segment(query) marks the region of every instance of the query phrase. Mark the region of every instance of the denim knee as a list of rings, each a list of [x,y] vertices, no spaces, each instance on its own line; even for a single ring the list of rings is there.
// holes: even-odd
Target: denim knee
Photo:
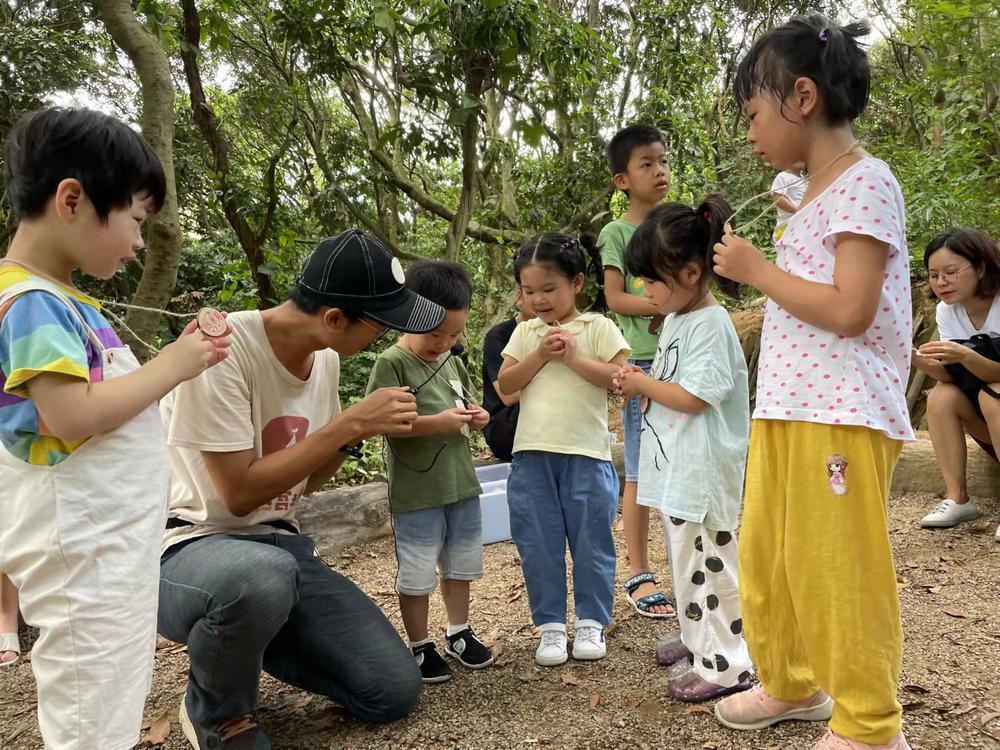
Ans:
[[[355,697],[355,703],[351,707],[352,712],[363,721],[379,723],[388,723],[407,717],[417,705],[423,685],[419,668],[407,649],[405,662],[400,663],[396,669],[387,672],[379,679],[372,682],[369,691]]]

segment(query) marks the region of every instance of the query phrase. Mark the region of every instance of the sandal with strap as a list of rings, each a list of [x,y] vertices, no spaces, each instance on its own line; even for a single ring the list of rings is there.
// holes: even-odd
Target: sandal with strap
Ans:
[[[661,592],[635,599],[631,596],[642,584],[647,583],[658,584],[655,578],[651,572],[644,572],[633,576],[624,582],[623,587],[628,601],[640,616],[656,619],[667,619],[676,617],[676,612],[660,613],[650,611],[652,607],[661,606],[667,606],[673,610],[673,603]]]
[[[700,703],[751,689],[752,684],[748,678],[738,682],[734,685],[727,687],[706,681],[694,672],[690,671],[668,683],[668,694],[676,700],[689,703]]]
[[[10,633],[4,633],[0,634],[0,654],[10,652],[15,653],[15,658],[8,661],[4,661],[0,660],[0,668],[6,668],[15,665],[20,659],[21,651],[17,632]]]

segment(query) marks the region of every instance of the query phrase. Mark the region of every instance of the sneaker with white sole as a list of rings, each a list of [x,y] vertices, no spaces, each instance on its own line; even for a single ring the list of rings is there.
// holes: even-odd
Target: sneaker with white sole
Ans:
[[[540,628],[540,638],[535,657],[536,663],[542,666],[556,666],[564,663],[568,660],[567,649],[567,639],[566,625],[562,623],[545,623]]]
[[[980,517],[981,513],[977,506],[971,502],[961,503],[945,498],[932,511],[921,519],[921,526],[925,528],[949,528],[966,521],[973,520]]]
[[[583,619],[576,621],[574,628],[574,640],[572,654],[574,659],[590,661],[604,658],[607,652],[603,626],[596,620]]]
[[[997,530],[995,534],[995,541],[999,543],[1000,543],[1000,525],[998,525]]]
[[[200,724],[192,720],[187,710],[185,693],[180,706],[179,721],[183,734],[193,748],[197,750],[271,750],[272,746],[268,737],[259,727],[250,715],[240,716],[206,725]]]

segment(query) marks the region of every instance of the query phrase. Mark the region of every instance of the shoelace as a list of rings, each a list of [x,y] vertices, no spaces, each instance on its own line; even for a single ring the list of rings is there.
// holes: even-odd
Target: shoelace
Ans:
[[[232,738],[238,735],[254,729],[258,726],[249,714],[248,715],[240,716],[221,722],[218,727],[220,733],[223,741],[227,741]]]
[[[600,633],[600,629],[595,627],[585,627],[576,629],[574,633],[574,636],[577,641],[583,641],[588,644],[596,646],[599,645]]]
[[[541,636],[541,648],[543,649],[551,646],[554,647],[562,647],[562,642],[563,634],[558,631],[548,630],[550,631],[544,631]]]
[[[939,503],[935,508],[933,512],[936,514],[941,513],[946,513],[950,506],[950,501],[946,499]]]

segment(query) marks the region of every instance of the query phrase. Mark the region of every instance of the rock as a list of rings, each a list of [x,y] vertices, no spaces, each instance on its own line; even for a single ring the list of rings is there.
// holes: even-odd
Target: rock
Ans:
[[[893,493],[928,492],[936,493],[944,490],[944,486],[928,433],[918,432],[918,440],[904,446],[893,476]],[[969,495],[995,498],[1000,497],[1000,465],[985,453],[971,438],[967,438],[968,452],[967,478]]]
[[[328,557],[337,554],[346,547],[367,542],[391,533],[391,526],[386,482],[375,482],[363,485],[344,487],[315,493],[301,500],[297,510],[297,516],[303,532],[314,540],[321,555]]]

